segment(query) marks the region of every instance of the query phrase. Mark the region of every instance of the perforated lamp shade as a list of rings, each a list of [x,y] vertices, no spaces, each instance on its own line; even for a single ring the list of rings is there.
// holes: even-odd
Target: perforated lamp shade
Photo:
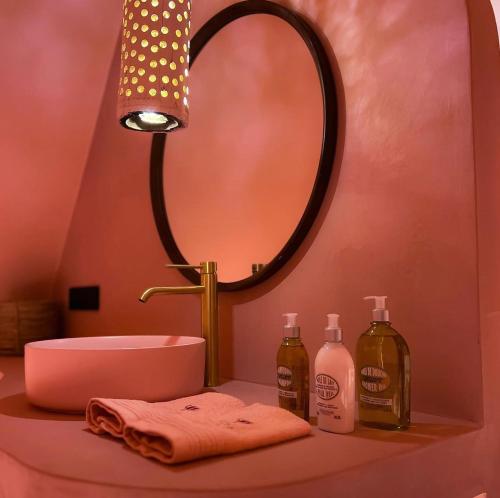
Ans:
[[[123,11],[120,77],[118,95],[118,117],[123,126],[132,130],[160,132],[172,131],[187,126],[189,114],[188,109],[188,93],[189,44],[191,4],[190,0],[124,0]]]

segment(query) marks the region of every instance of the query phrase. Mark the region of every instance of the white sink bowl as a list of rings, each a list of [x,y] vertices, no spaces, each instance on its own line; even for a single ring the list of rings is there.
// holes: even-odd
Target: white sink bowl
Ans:
[[[180,336],[107,336],[58,339],[33,342],[25,345],[25,371],[26,393],[30,402],[40,407],[52,410],[68,412],[84,412],[89,399],[93,397],[135,399],[153,402],[173,399],[199,393],[203,388],[205,356],[205,342],[203,338]]]

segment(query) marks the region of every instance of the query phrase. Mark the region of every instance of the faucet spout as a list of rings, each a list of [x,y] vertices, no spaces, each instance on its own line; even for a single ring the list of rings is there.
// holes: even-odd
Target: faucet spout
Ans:
[[[200,269],[200,275],[201,285],[182,286],[172,287],[152,287],[145,290],[138,299],[145,304],[153,295],[192,294],[201,294],[201,320],[202,336],[205,340],[206,351],[205,370],[205,386],[212,387],[219,385],[218,358],[218,310],[217,287],[217,266],[215,262],[203,262],[199,266],[179,265],[167,265],[170,267],[184,268],[189,267]]]
[[[140,301],[144,303],[148,301],[151,296],[156,295],[187,294],[200,294],[204,292],[204,286],[194,286],[172,287],[152,287],[145,290],[139,298]]]

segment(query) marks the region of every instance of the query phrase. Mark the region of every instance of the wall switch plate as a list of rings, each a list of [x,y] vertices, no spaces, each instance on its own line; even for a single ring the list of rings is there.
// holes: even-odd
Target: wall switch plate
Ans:
[[[69,298],[68,300],[69,304],[68,308],[71,310],[99,310],[100,300],[100,286],[88,286],[86,287],[73,287],[69,289]]]

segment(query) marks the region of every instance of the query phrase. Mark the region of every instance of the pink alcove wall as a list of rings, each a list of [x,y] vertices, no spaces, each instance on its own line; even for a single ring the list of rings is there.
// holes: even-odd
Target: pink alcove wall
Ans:
[[[370,307],[360,299],[367,294],[388,294],[393,325],[405,335],[413,356],[413,405],[416,409],[476,420],[482,419],[476,239],[474,165],[472,131],[468,19],[465,3],[448,0],[388,0],[377,2],[300,0],[280,2],[304,14],[335,53],[345,95],[345,109],[342,113],[341,148],[326,201],[310,236],[289,264],[275,278],[255,289],[221,297],[221,336],[223,372],[226,376],[270,384],[274,382],[275,356],[281,337],[282,312],[298,311],[305,343],[312,358],[321,345],[326,312],[340,312],[348,348],[354,352],[356,340],[370,322]],[[161,268],[168,261],[155,230],[149,199],[148,168],[150,137],[121,129],[115,119],[116,86],[118,68],[117,53],[110,73],[58,277],[57,296],[65,302],[68,286],[99,284],[102,290],[102,309],[98,312],[66,312],[66,325],[69,336],[147,332],[195,335],[199,333],[199,304],[197,296],[157,297],[145,305],[137,301],[138,294],[146,286],[187,283],[179,274]],[[193,14],[194,30],[231,1],[197,2]],[[196,64],[203,64],[202,54]]]
[[[2,165],[2,176],[0,184],[0,300],[47,298],[52,296],[55,274],[58,268],[94,128],[106,78],[119,29],[120,1],[81,0],[69,2],[3,0],[1,4],[0,25],[0,51],[2,59],[2,75],[0,81],[2,116],[0,123],[0,145]]]
[[[485,486],[489,496],[497,497],[500,492],[500,475],[498,471],[498,462],[500,458],[500,398],[498,388],[498,380],[500,376],[500,258],[500,139],[500,57],[498,49],[498,36],[490,4],[486,1],[467,0],[470,22],[472,87],[474,155],[477,191],[478,261],[483,384],[484,414],[485,429],[483,430],[481,443],[477,449],[477,461],[483,470]]]

